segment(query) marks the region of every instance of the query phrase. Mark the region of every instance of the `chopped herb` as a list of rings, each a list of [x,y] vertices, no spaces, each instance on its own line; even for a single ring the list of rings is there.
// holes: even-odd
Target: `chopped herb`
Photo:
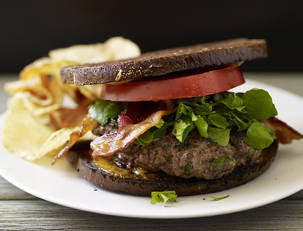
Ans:
[[[219,157],[215,159],[211,166],[211,170],[216,171],[220,170],[220,168],[221,170],[223,166],[224,168],[224,164],[232,160],[230,159],[232,158],[230,158],[226,156],[221,156],[223,157]]]
[[[163,191],[161,192],[152,192],[151,195],[151,204],[162,203],[164,204],[164,207],[167,203],[168,202],[176,202],[177,198],[177,195],[175,191]]]
[[[227,156],[221,156],[223,157],[219,157],[215,159],[215,162],[218,163],[223,164],[221,163],[226,163],[232,160],[231,159],[231,158]]]
[[[211,201],[217,201],[225,199],[229,197],[231,195],[227,195],[220,197],[218,197],[210,195],[211,196],[207,196],[213,200]]]
[[[185,174],[185,175],[189,176],[191,173],[192,167],[193,169],[191,162],[189,162],[185,165],[180,167],[180,168]]]
[[[171,162],[172,158],[172,156],[164,156],[164,157],[166,161],[167,162]]]

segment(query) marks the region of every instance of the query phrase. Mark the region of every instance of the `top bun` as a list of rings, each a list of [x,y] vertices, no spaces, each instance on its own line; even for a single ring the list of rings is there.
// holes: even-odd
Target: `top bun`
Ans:
[[[166,74],[197,70],[202,71],[208,71],[229,64],[267,57],[267,48],[266,41],[262,39],[253,39],[239,38],[237,39],[227,40],[182,47],[149,52],[143,54],[137,57],[115,61],[111,61],[100,63],[79,65],[77,66],[70,66],[62,68],[61,73],[62,81],[67,84],[84,85],[104,84],[105,83],[126,81],[166,75]]]

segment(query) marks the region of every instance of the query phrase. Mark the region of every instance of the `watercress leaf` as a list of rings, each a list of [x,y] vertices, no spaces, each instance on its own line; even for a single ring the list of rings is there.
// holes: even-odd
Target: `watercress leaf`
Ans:
[[[121,104],[116,102],[97,99],[93,105],[92,103],[89,107],[89,115],[96,120],[102,125],[104,125],[108,123],[109,119],[115,118],[124,110],[124,106]]]
[[[274,133],[269,129],[259,122],[253,122],[249,127],[246,133],[245,141],[248,145],[257,150],[260,150],[270,146],[272,143],[274,139]]]
[[[195,125],[196,126],[198,131],[202,138],[203,137],[208,138],[208,134],[207,130],[208,128],[208,124],[202,116],[198,115],[199,116],[195,116],[193,120]]]
[[[176,120],[178,120],[181,116],[185,115],[183,116],[187,116],[191,114],[192,110],[192,108],[184,103],[182,102],[181,101],[178,105],[178,107],[176,113]]]
[[[237,126],[238,130],[238,131],[242,131],[248,128],[249,124],[249,123],[246,122],[241,118],[234,113],[232,111],[230,114],[230,120]]]
[[[151,195],[151,204],[162,203],[164,203],[164,205],[168,202],[176,202],[177,200],[177,195],[175,191],[164,191],[160,192],[152,192]]]
[[[155,129],[153,133],[153,141],[155,141],[159,140],[165,136],[167,130],[167,126],[163,125],[165,126],[163,126],[160,128]]]
[[[212,108],[213,108],[211,104],[205,103],[203,104],[194,104],[192,105],[194,113],[198,115],[207,115],[211,113],[212,112]]]
[[[154,125],[156,126],[154,127],[161,128],[164,124],[165,123],[163,119],[161,119],[158,124]]]
[[[212,114],[208,116],[208,119],[209,123],[219,128],[226,128],[230,125],[229,124],[225,117],[217,113],[216,114]]]
[[[144,133],[139,137],[136,139],[136,143],[143,146],[147,145],[153,142],[154,140],[154,129],[150,128],[152,129],[150,129]]]
[[[272,101],[272,99],[268,92],[262,89],[255,89],[257,88],[247,91],[243,96],[243,102],[250,117],[254,119],[260,120],[264,120],[266,119],[277,115],[277,111]]]
[[[194,129],[195,126],[194,126],[192,121],[188,119],[180,119],[176,121],[175,120],[174,127],[172,133],[182,144],[190,132]]]
[[[230,109],[235,109],[239,111],[241,111],[246,107],[243,105],[243,101],[242,99],[238,94],[234,93],[228,93],[227,95],[221,102],[225,105]]]
[[[135,142],[140,145],[144,146],[149,144],[155,141],[162,139],[166,134],[169,127],[173,126],[174,122],[173,121],[167,122],[166,123],[163,119],[162,121],[164,122],[159,122],[162,124],[160,128],[160,126],[156,126],[150,129],[144,133],[138,138],[137,138]]]
[[[215,142],[222,146],[227,146],[229,142],[230,134],[230,129],[225,129],[212,127],[208,127],[208,134],[210,139]]]

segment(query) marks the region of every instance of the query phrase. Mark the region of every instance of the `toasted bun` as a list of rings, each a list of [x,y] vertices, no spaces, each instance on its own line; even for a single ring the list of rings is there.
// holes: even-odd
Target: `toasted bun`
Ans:
[[[252,39],[240,38],[238,39],[228,40],[197,45],[163,50],[145,53],[137,57],[129,59],[93,64],[66,67],[61,70],[62,81],[67,84],[84,85],[89,85],[134,80],[143,79],[143,78],[160,76],[168,74],[194,70],[207,71],[229,64],[261,58],[267,57],[267,48],[265,40],[259,39]]]
[[[263,157],[260,163],[237,168],[230,174],[215,180],[204,180],[195,178],[189,179],[185,179],[178,177],[172,177],[162,173],[138,175],[128,170],[120,168],[110,161],[103,160],[102,169],[100,165],[97,167],[96,162],[90,161],[84,156],[85,149],[78,149],[77,152],[72,152],[71,159],[81,177],[91,182],[98,187],[109,190],[141,196],[150,196],[152,191],[157,191],[172,190],[176,191],[177,195],[182,196],[200,194],[217,192],[243,184],[255,178],[265,171],[269,167],[277,153],[278,143],[276,140],[273,144],[262,152]]]

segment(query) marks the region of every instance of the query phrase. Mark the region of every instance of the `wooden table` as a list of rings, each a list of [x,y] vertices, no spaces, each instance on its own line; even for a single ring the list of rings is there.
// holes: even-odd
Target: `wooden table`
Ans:
[[[18,189],[0,177],[0,230],[142,230],[146,231],[165,230],[183,231],[184,230],[252,230],[303,230],[303,191],[282,200],[263,207],[239,213],[214,217],[189,219],[169,220],[155,220],[126,218],[95,214],[68,208],[53,204],[30,195]],[[246,74],[248,78],[256,80],[286,89],[303,96],[303,73],[299,74],[291,74],[287,73],[281,74],[267,73],[261,74]],[[5,81],[16,79],[16,76],[1,75],[0,78],[0,113],[4,112],[8,95],[4,94],[2,87]]]

